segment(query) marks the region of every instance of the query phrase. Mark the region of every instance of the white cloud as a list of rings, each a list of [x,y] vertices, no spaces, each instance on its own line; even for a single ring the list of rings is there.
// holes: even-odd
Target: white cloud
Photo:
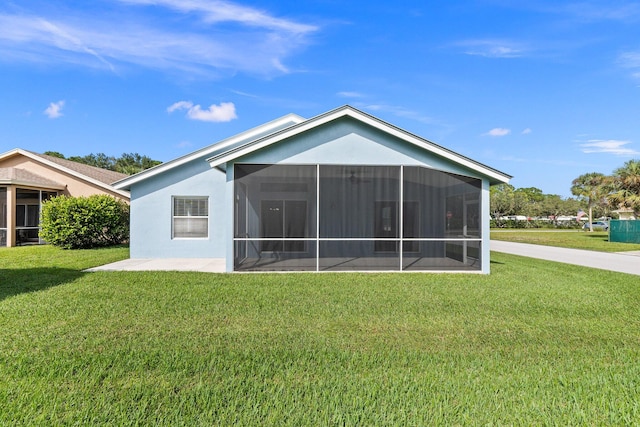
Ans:
[[[607,1],[599,3],[597,2],[588,2],[581,1],[568,3],[565,8],[560,7],[556,4],[553,5],[556,10],[565,10],[571,14],[585,21],[600,21],[604,20],[619,21],[629,21],[637,19],[640,14],[640,6],[635,2],[615,2]]]
[[[520,9],[530,10],[539,13],[560,15],[573,21],[566,21],[569,23],[576,21],[580,23],[587,22],[612,21],[635,22],[640,16],[640,5],[634,0],[568,0],[560,2],[556,0],[554,1],[516,2],[509,2],[508,6]],[[507,2],[503,2],[502,6],[507,6]]]
[[[515,58],[524,56],[527,50],[524,46],[519,43],[502,40],[497,40],[484,39],[480,40],[469,40],[458,42],[456,45],[463,48],[465,54],[494,58]]]
[[[532,129],[531,128],[527,128],[525,129],[520,133],[523,135],[529,134],[532,133]]]
[[[635,79],[640,80],[640,51],[631,51],[629,52],[625,52],[619,55],[618,60],[618,64],[624,68],[631,69],[631,76]]]
[[[204,21],[208,23],[231,22],[240,23],[244,25],[271,29],[294,33],[303,33],[313,31],[317,29],[315,25],[302,24],[292,21],[271,16],[269,13],[249,7],[236,4],[229,1],[207,0],[118,0],[122,3],[137,5],[162,6],[184,13],[199,13]]]
[[[64,100],[61,100],[57,102],[51,102],[47,108],[45,109],[43,113],[48,117],[52,119],[58,118],[62,116],[63,115],[62,110],[64,106],[65,102]]]
[[[640,52],[624,52],[619,56],[619,60],[623,66],[630,68],[640,68]]]
[[[623,156],[631,156],[640,154],[640,151],[624,147],[632,142],[631,141],[625,140],[590,140],[580,145],[583,152],[588,154],[593,153],[605,153]]]
[[[245,92],[231,89],[231,92],[241,96],[252,98],[259,98],[259,96],[255,94]]]
[[[485,136],[500,137],[505,136],[511,133],[511,129],[501,128],[495,128],[483,134]]]
[[[193,103],[189,101],[180,101],[173,104],[167,108],[167,112],[170,113],[180,109],[189,109],[193,107]]]
[[[80,11],[57,8],[57,14],[44,14],[39,10],[18,14],[0,13],[0,60],[6,62],[21,62],[47,64],[73,64],[119,72],[120,68],[133,65],[162,70],[184,72],[209,77],[217,77],[222,73],[230,75],[238,71],[264,75],[282,74],[292,72],[284,63],[286,59],[309,44],[309,36],[318,30],[317,26],[277,17],[268,12],[226,1],[194,0],[120,0],[109,13],[98,15]]]
[[[196,105],[189,109],[187,114],[190,119],[203,121],[220,122],[227,122],[237,118],[234,103],[222,103],[218,106],[216,105],[212,105],[206,110],[202,110],[200,105]]]
[[[187,110],[186,114],[189,119],[194,120],[213,122],[227,122],[236,119],[237,117],[234,104],[230,102],[223,102],[219,105],[210,105],[208,109],[203,110],[200,105],[195,105],[189,101],[180,101],[173,104],[167,108],[167,112],[171,113],[177,110]]]

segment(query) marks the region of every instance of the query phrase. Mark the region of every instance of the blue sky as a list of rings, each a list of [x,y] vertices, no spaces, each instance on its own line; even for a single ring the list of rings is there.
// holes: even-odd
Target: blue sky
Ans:
[[[102,152],[114,156],[133,151],[164,162],[291,112],[310,118],[346,103],[448,148],[514,176],[513,186],[539,188],[545,193],[569,196],[571,180],[584,173],[596,171],[608,174],[628,160],[640,157],[640,1],[519,1],[513,0],[368,2],[336,0],[278,1],[156,0],[5,0],[0,6],[0,148],[2,152],[18,147],[38,152],[58,151],[68,156]]]

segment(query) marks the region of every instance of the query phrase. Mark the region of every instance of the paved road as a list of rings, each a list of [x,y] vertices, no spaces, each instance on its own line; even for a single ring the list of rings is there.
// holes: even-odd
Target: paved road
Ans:
[[[640,275],[640,251],[613,253],[609,253],[575,249],[571,249],[548,246],[518,243],[495,240],[491,240],[491,250],[516,255],[583,266],[625,273],[636,275]]]

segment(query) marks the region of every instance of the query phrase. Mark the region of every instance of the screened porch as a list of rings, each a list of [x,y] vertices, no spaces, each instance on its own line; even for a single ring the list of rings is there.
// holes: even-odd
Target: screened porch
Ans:
[[[418,166],[294,165],[234,164],[234,271],[481,271],[481,180]]]
[[[38,189],[30,189],[13,186],[2,186],[0,189],[0,246],[7,246],[9,242],[9,234],[14,228],[15,232],[13,245],[38,244],[46,243],[39,237],[40,227],[40,215],[42,203],[51,198],[57,195],[57,191],[50,191]]]

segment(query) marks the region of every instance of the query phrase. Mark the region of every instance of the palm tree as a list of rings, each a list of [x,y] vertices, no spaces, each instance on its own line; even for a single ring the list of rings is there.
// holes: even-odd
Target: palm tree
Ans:
[[[597,172],[591,172],[580,176],[572,181],[571,191],[573,195],[586,199],[588,208],[589,222],[589,230],[593,233],[592,218],[593,207],[602,200],[606,191],[604,189],[607,178],[605,175]]]
[[[624,166],[615,170],[612,179],[612,192],[608,197],[610,203],[619,208],[624,208],[633,209],[635,218],[640,218],[640,160],[629,160]]]

